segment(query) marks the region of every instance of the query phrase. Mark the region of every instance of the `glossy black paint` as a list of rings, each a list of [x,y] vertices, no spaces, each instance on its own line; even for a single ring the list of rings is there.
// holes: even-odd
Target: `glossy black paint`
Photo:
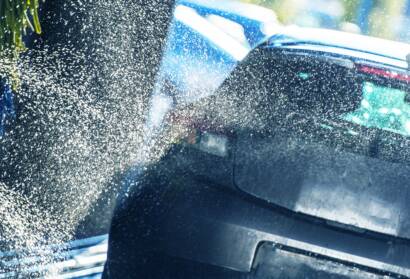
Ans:
[[[359,133],[345,134],[353,126],[336,117],[357,107],[360,100],[359,90],[355,87],[361,77],[355,65],[359,63],[395,68],[395,66],[362,59],[361,55],[349,56],[329,52],[283,47],[271,47],[262,45],[251,53],[233,72],[216,94],[205,100],[206,110],[196,121],[211,122],[198,127],[203,132],[221,134],[228,138],[228,152],[224,157],[211,154],[190,143],[176,144],[170,152],[135,181],[129,197],[118,207],[112,224],[109,254],[115,261],[108,261],[123,277],[130,274],[144,278],[299,278],[306,275],[315,278],[410,278],[410,242],[406,231],[407,221],[403,219],[396,220],[385,215],[375,215],[374,209],[387,208],[393,217],[407,212],[407,155],[394,152],[398,147],[409,144],[405,136],[355,126]],[[332,96],[332,102],[320,96],[295,95],[290,86],[281,96],[272,96],[272,86],[286,87],[286,82],[275,79],[274,66],[286,59],[298,65],[313,62],[316,68],[333,69],[330,73],[348,80],[351,86],[344,86],[346,95]],[[376,183],[364,183],[372,180],[361,171],[379,167],[373,160],[387,161],[386,171],[397,171],[396,181],[388,174],[379,171]],[[306,168],[322,164],[317,177],[306,183]],[[351,167],[351,175],[337,183],[339,167],[346,168]],[[350,222],[351,216],[344,216],[350,209],[362,217],[359,223]],[[390,144],[391,154],[381,152],[386,139],[399,144]],[[270,274],[280,262],[288,261],[278,273]],[[351,192],[354,199],[347,199],[348,195],[332,196],[333,189],[336,193]],[[317,188],[322,178],[335,185]],[[283,144],[283,160],[273,161]],[[293,141],[293,154],[289,152],[288,141]],[[322,129],[325,119],[332,129]],[[322,88],[331,89],[326,80]],[[397,186],[393,191],[387,188],[393,184]],[[372,208],[372,201],[379,202]],[[323,77],[333,79],[331,75]]]

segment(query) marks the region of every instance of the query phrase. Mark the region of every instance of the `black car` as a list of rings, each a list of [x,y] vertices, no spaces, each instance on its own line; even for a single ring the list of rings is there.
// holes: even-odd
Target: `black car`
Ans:
[[[410,278],[410,70],[406,56],[410,51],[409,45],[332,31],[299,29],[301,37],[288,33],[279,34],[258,46],[236,68],[214,96],[205,98],[173,115],[169,129],[175,132],[175,121],[184,133],[183,139],[174,143],[167,154],[146,169],[142,175],[127,180],[131,187],[126,198],[117,208],[110,232],[108,259],[105,270],[106,278],[210,278]]]

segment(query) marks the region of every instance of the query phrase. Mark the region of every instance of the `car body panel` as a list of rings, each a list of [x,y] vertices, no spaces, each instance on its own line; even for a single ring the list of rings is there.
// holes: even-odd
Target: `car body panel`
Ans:
[[[233,69],[248,53],[257,43],[276,31],[279,25],[274,12],[268,9],[255,5],[229,1],[179,0],[174,12],[174,19],[170,27],[167,42],[153,95],[152,104],[148,119],[148,127],[160,127],[164,116],[172,107],[178,104],[191,103],[201,98],[213,94]]]
[[[241,136],[237,148],[235,170],[235,183],[241,190],[294,211],[358,228],[410,239],[410,208],[408,202],[410,195],[410,168],[408,164],[393,163],[380,159],[347,151],[337,150],[324,144],[316,143],[307,144],[302,138],[277,135],[268,139],[256,136]],[[372,143],[369,139],[369,148]]]
[[[259,42],[266,37],[273,34],[272,33],[279,25],[276,15],[272,10],[253,4],[243,3],[239,3],[235,1],[217,0],[181,0],[179,4],[194,8],[201,16],[218,15],[239,23],[244,26],[244,32],[251,47],[255,46]]]
[[[166,95],[177,96],[177,101],[186,102],[191,102],[205,96],[212,94],[229,74],[239,61],[243,59],[256,44],[274,32],[279,25],[274,12],[270,10],[256,5],[240,3],[232,1],[215,1],[186,0],[179,1],[175,9],[174,19],[169,32],[168,41],[158,79],[157,92]],[[216,25],[212,17],[217,17],[217,20],[226,20]],[[168,84],[172,84],[172,90],[169,89]],[[177,92],[169,92],[173,90]]]
[[[178,188],[183,189],[172,201],[172,205],[162,220],[167,220],[158,226],[159,235],[154,236],[160,241],[159,245],[164,252],[170,255],[243,272],[250,272],[254,268],[256,254],[261,244],[268,243],[274,245],[293,248],[303,251],[312,258],[327,257],[328,262],[341,263],[347,267],[358,267],[378,273],[386,274],[390,273],[410,277],[410,262],[406,259],[410,257],[410,247],[408,242],[403,242],[390,238],[376,237],[352,232],[339,228],[332,227],[324,222],[313,222],[288,213],[246,197],[226,192],[216,185],[212,187],[199,181],[179,179]]]

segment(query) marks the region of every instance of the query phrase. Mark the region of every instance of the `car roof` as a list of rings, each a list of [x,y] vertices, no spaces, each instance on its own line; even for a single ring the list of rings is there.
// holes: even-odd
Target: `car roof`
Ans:
[[[399,60],[403,66],[406,63],[406,56],[410,54],[410,44],[403,43],[367,36],[332,30],[316,28],[292,27],[285,27],[278,33],[270,37],[267,43],[268,46],[291,46],[319,50],[335,52],[348,52],[354,56],[362,56],[365,54],[373,60],[382,63],[386,63],[386,60]],[[409,66],[404,66],[406,68]]]

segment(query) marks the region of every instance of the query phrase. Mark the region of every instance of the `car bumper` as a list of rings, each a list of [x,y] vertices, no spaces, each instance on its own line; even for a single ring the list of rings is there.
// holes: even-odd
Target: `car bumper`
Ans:
[[[280,262],[287,262],[290,270],[298,269],[313,273],[315,278],[334,278],[329,276],[345,274],[348,278],[397,278],[410,278],[410,242],[406,240],[363,232],[354,231],[319,220],[311,219],[277,208],[240,194],[225,192],[213,187],[196,185],[192,187],[186,187],[173,199],[172,204],[166,212],[156,230],[156,242],[161,252],[169,256],[229,269],[245,273],[251,273],[263,266],[280,266]],[[299,274],[288,278],[301,278]]]

